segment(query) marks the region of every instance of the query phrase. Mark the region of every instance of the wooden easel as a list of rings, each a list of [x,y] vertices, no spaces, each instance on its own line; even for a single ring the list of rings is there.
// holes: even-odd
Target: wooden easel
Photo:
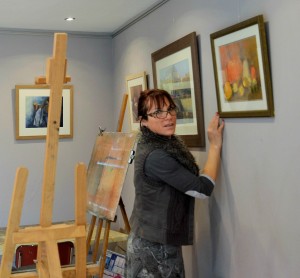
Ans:
[[[58,225],[52,225],[52,218],[56,168],[62,96],[63,83],[71,79],[66,74],[66,57],[67,35],[63,33],[56,33],[54,39],[54,43],[53,58],[48,59],[46,77],[38,77],[36,82],[45,83],[50,85],[50,102],[46,143],[46,151],[44,165],[44,169],[42,199],[42,204],[40,218],[40,226],[21,229],[19,228],[26,187],[28,172],[27,168],[21,167],[17,169],[5,240],[2,260],[0,270],[0,278],[17,277],[53,277],[57,278],[68,277],[86,277],[87,268],[86,263],[86,170],[85,164],[77,164],[75,175],[75,225],[62,224]],[[12,264],[16,244],[24,244],[31,242],[38,242],[37,273],[33,272],[17,274],[11,274]],[[75,238],[75,268],[62,270],[60,265],[57,241],[71,238]]]
[[[96,263],[100,244],[100,237],[103,225],[105,223],[105,230],[104,234],[102,250],[100,260],[99,272],[100,278],[102,278],[104,272],[106,256],[108,246],[109,238],[110,227],[112,221],[102,218],[98,218],[98,222],[96,216],[92,214],[87,239],[87,255],[90,248],[91,243],[91,239],[93,234],[96,222],[97,220],[97,227],[92,258],[93,263]],[[118,121],[117,132],[121,132],[125,113],[128,96],[127,94],[124,94],[123,97],[121,108]],[[130,226],[126,212],[124,204],[120,196],[119,205],[120,209],[124,221],[125,231],[128,235],[130,231]]]

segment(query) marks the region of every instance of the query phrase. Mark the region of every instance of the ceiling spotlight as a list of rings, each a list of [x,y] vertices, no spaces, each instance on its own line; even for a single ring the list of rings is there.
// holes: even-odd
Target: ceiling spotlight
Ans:
[[[67,21],[74,21],[76,19],[73,17],[68,17],[64,19]]]

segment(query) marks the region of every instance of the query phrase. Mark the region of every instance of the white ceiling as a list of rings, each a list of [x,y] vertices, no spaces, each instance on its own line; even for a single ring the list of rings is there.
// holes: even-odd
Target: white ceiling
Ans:
[[[66,31],[77,32],[115,33],[122,28],[150,11],[154,10],[167,1],[157,0],[0,0],[0,29],[15,29],[38,30]],[[63,20],[67,17],[75,17],[75,21],[70,22]]]

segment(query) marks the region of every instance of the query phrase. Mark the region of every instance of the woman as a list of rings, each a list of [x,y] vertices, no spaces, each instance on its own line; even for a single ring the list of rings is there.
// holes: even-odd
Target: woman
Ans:
[[[141,128],[141,135],[138,141],[135,162],[134,184],[135,188],[135,203],[130,221],[131,225],[131,232],[128,239],[126,268],[127,278],[140,277],[185,277],[181,246],[193,244],[194,204],[194,198],[200,198],[210,196],[213,190],[218,171],[222,141],[222,136],[224,125],[224,120],[219,125],[219,117],[217,113],[211,121],[208,128],[208,136],[210,144],[207,160],[201,175],[192,155],[180,139],[174,135],[176,126],[176,106],[170,95],[164,90],[154,89],[141,92],[138,104],[138,112]]]

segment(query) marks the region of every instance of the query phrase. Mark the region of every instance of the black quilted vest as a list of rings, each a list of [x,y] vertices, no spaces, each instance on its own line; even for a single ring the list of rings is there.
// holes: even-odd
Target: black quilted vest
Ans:
[[[180,138],[173,136],[170,138],[158,135],[143,127],[138,141],[135,162],[135,168],[134,181],[136,194],[133,212],[130,220],[132,232],[141,237],[151,241],[165,244],[182,245],[189,245],[193,243],[194,205],[194,198],[180,192],[171,186],[163,182],[158,182],[148,177],[144,173],[144,165],[147,157],[154,149],[163,149],[178,161],[184,167],[196,175],[199,176],[199,169],[195,162],[194,158]]]

